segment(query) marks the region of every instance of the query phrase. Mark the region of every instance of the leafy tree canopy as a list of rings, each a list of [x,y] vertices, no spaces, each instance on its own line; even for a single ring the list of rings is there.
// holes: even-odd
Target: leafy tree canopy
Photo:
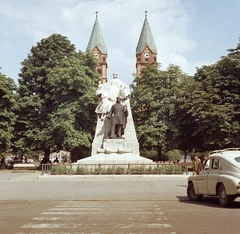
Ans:
[[[17,129],[21,133],[18,141],[22,141],[23,137],[26,147],[45,150],[45,154],[49,154],[50,147],[58,146],[59,150],[64,147],[71,151],[75,147],[90,147],[90,143],[92,138],[95,125],[95,108],[96,104],[95,89],[100,78],[95,71],[96,61],[91,53],[87,52],[76,51],[74,46],[67,38],[57,34],[54,34],[48,38],[41,40],[36,46],[32,47],[27,59],[23,60],[19,82],[20,86],[18,92],[20,96],[19,101],[19,115]]]
[[[206,151],[211,150],[228,147],[239,147],[240,137],[240,54],[240,43],[236,48],[228,50],[229,54],[223,57],[213,65],[198,68],[194,76],[189,76],[183,73],[178,66],[170,65],[166,71],[159,70],[155,67],[150,65],[143,69],[141,75],[135,78],[131,87],[133,91],[131,103],[133,111],[133,116],[135,120],[136,130],[141,148],[147,148],[150,150],[160,144],[162,148],[165,152],[172,149],[179,149],[186,153],[192,150]]]
[[[5,75],[0,72],[0,153],[6,152],[10,150],[11,148],[11,140],[13,136],[13,130],[14,130],[13,126],[16,120],[14,112],[16,105],[16,95],[15,91],[16,89],[16,84],[15,84],[13,79],[9,78],[8,79]]]
[[[240,59],[240,49],[239,44],[236,49],[228,50],[230,51],[229,55],[223,57],[215,64],[208,66],[204,66],[198,69],[194,77],[195,82],[189,88],[189,92],[186,93],[186,101],[184,105],[187,109],[187,113],[191,115],[195,122],[195,128],[192,135],[203,140],[197,143],[203,143],[199,145],[202,150],[211,150],[221,148],[239,146],[240,138],[239,139],[240,129],[239,121],[240,117]],[[197,145],[194,146],[198,149]]]
[[[140,76],[136,77],[132,86],[130,87],[133,89],[131,103],[133,111],[133,115],[135,120],[136,130],[141,147],[147,147],[151,148],[160,144],[163,149],[171,149],[176,147],[176,141],[174,141],[178,134],[177,127],[174,121],[176,120],[176,112],[178,104],[179,87],[179,83],[182,78],[186,76],[180,69],[178,66],[170,65],[166,71],[159,70],[154,66],[148,65],[142,72]]]

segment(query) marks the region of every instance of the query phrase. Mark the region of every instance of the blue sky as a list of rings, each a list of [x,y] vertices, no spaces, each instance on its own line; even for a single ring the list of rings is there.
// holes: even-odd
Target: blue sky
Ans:
[[[240,0],[151,0],[145,1],[137,0],[42,0],[0,0],[0,62],[1,72],[7,76],[14,79],[16,84],[21,67],[21,62],[28,57],[31,47],[42,39],[57,33],[67,37],[74,44],[78,50],[85,51],[87,46],[95,19],[95,12],[99,11],[98,18],[108,52],[108,79],[112,78],[112,72],[118,72],[120,79],[130,85],[134,79],[132,75],[135,71],[136,57],[136,48],[145,16],[144,11],[148,10],[148,19],[158,51],[158,60],[162,65],[161,69],[166,69],[169,64],[175,64],[180,66],[183,72],[193,75],[198,67],[215,63],[219,60],[221,56],[227,55],[227,49],[235,48],[239,42],[240,32]]]

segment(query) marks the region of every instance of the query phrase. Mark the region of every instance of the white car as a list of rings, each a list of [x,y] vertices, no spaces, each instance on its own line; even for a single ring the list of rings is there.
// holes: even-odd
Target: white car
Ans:
[[[187,195],[191,201],[200,201],[204,195],[214,196],[218,196],[219,201],[220,205],[224,206],[228,206],[233,200],[240,196],[240,148],[228,148],[230,149],[217,150],[210,153],[207,160],[204,164],[202,169],[199,175],[188,176],[188,182]]]

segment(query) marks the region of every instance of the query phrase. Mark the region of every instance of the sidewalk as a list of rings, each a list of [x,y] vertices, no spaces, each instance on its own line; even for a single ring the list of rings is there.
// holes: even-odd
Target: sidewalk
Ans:
[[[188,176],[192,175],[192,172],[188,172],[188,174],[169,174],[149,175],[145,174],[137,175],[138,174],[130,175],[59,175],[43,174],[43,176],[41,171],[21,172],[14,172],[11,170],[0,170],[0,181],[9,180],[23,180],[46,179],[62,179],[66,180],[67,179],[71,180],[78,179],[101,179],[99,180],[106,179],[111,179],[118,180],[127,179],[136,180],[140,179],[145,180],[153,179],[164,180],[168,180],[181,179],[185,180],[189,177]]]

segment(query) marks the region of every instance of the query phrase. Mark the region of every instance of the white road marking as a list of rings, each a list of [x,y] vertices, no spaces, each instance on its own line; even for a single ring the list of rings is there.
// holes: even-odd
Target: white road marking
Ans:
[[[171,224],[163,223],[165,224],[153,223],[151,224],[147,224],[146,227],[149,228],[172,228],[172,225]]]
[[[46,220],[50,221],[63,220],[73,220],[73,217],[48,217],[44,216],[46,217],[41,216],[39,217],[35,217],[31,219],[33,220],[37,220],[41,221],[45,220],[46,222]]]
[[[25,224],[21,227],[24,228],[79,228],[79,227],[83,225],[81,224],[76,224],[72,223],[66,224],[59,224],[51,223],[53,224],[45,223],[38,224],[28,223],[30,224]]]
[[[76,215],[89,214],[89,212],[43,212],[42,215]]]
[[[39,231],[34,233],[35,234],[80,234],[79,230],[72,232],[68,232],[60,231],[62,229],[70,231],[66,229],[75,229],[97,228],[100,224],[105,229],[112,228],[120,230],[128,230],[129,234],[132,229],[148,229],[150,233],[154,232],[165,234],[175,234],[178,232],[171,232],[172,225],[166,221],[169,220],[165,217],[163,212],[161,212],[161,208],[157,205],[152,206],[152,208],[146,209],[140,205],[139,208],[129,210],[129,208],[124,207],[120,204],[116,208],[116,212],[119,208],[121,212],[125,212],[125,208],[127,209],[126,216],[123,216],[122,222],[117,223],[113,220],[118,219],[118,213],[114,213],[111,216],[112,206],[109,210],[108,204],[104,204],[101,206],[98,204],[89,204],[87,203],[80,206],[75,206],[73,202],[64,202],[63,205],[58,205],[48,209],[46,212],[41,213],[41,215],[36,217],[32,217],[32,222],[25,224],[21,227],[24,229],[34,229]],[[93,216],[97,218],[97,222],[92,221],[91,223],[86,223],[82,221],[88,218]],[[34,232],[24,233],[20,233],[20,232],[16,234],[32,234]],[[108,220],[104,218],[107,213]],[[53,229],[57,229],[61,232],[57,232]],[[56,232],[49,232],[49,230],[53,230]],[[91,233],[98,234],[100,233],[92,232]],[[77,223],[81,221],[81,223]]]
[[[48,210],[77,210],[75,211],[80,210],[86,210],[90,211],[95,210],[102,210],[98,208],[90,208],[92,207],[88,208],[78,208],[66,207],[64,208],[52,208]]]

